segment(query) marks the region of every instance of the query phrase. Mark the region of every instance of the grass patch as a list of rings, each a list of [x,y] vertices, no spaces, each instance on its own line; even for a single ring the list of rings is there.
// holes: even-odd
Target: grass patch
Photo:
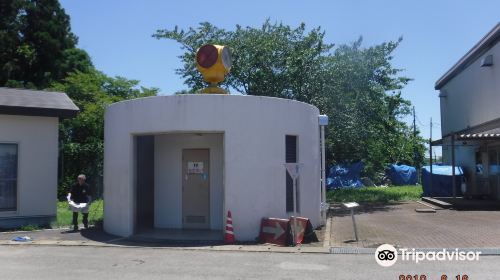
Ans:
[[[412,185],[408,186],[375,187],[367,187],[356,189],[344,189],[332,190],[327,192],[327,201],[330,202],[383,202],[383,203],[395,201],[404,201],[420,199],[423,191],[421,185]]]
[[[24,225],[19,228],[20,231],[31,231],[40,230],[41,228],[37,225]]]
[[[52,225],[53,228],[64,227],[70,226],[72,223],[72,211],[69,210],[67,201],[58,201],[57,204],[57,219]],[[103,218],[103,199],[99,200],[95,200],[90,206],[89,213],[89,225],[95,225],[101,222]],[[79,223],[82,219],[82,214],[79,214]]]

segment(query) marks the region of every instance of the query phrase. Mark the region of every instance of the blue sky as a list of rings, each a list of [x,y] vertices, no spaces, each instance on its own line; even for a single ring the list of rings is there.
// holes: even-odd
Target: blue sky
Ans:
[[[175,69],[180,67],[181,63],[177,56],[182,53],[179,44],[173,41],[155,39],[150,36],[158,29],[171,29],[176,25],[182,28],[195,27],[199,22],[208,21],[220,27],[231,29],[237,24],[244,26],[259,26],[267,19],[295,26],[303,22],[310,28],[320,26],[326,31],[326,41],[338,45],[355,41],[359,36],[363,36],[363,45],[368,46],[403,37],[403,41],[394,54],[394,66],[405,69],[404,75],[414,79],[403,91],[403,96],[415,105],[418,125],[425,137],[429,137],[429,121],[431,116],[436,123],[432,138],[437,139],[440,135],[439,99],[434,88],[435,81],[457,61],[499,21],[500,1],[486,0],[467,1],[461,0],[433,1],[429,0],[411,1],[398,0],[360,1],[356,0],[334,1],[274,1],[270,0],[238,1],[172,1],[150,0],[146,1],[108,0],[87,0],[83,1],[61,0],[62,5],[71,18],[72,30],[79,38],[79,46],[88,52],[97,68],[109,75],[141,80],[141,85],[160,88],[162,94],[170,94],[186,87],[180,77],[175,74]]]

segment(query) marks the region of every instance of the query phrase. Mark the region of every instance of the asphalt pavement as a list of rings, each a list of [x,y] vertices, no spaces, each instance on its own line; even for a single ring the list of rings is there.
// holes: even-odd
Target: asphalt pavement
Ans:
[[[331,279],[401,279],[399,275],[426,275],[426,279],[440,279],[443,274],[454,280],[457,274],[467,274],[469,279],[499,279],[500,271],[500,256],[483,256],[476,262],[443,261],[439,262],[424,261],[418,264],[410,262],[399,262],[388,268],[380,267],[372,254],[343,254],[277,253],[193,250],[145,248],[115,247],[19,245],[15,246],[0,246],[0,279],[38,279],[42,280],[67,279],[75,280],[82,279],[118,279],[122,280],[131,279]]]
[[[500,211],[484,210],[465,211],[446,209],[438,209],[432,213],[422,213],[414,210],[427,207],[414,201],[401,202],[378,204],[362,204],[360,208],[356,209],[355,216],[359,238],[359,242],[352,242],[353,236],[352,219],[350,213],[342,209],[338,211],[332,211],[330,246],[343,247],[356,247],[375,248],[382,244],[388,243],[402,247],[433,248],[500,248],[500,223],[496,222],[500,214]]]

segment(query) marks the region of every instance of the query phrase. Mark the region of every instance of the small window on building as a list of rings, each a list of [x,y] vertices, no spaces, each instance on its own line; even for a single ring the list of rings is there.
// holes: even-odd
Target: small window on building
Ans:
[[[8,144],[0,143],[0,211],[15,211],[17,207],[17,176],[18,148],[17,144]]]
[[[286,135],[285,144],[285,163],[298,163],[298,153],[297,136]],[[294,201],[293,192],[293,179],[285,169],[286,177],[286,212],[293,212],[293,199]],[[299,181],[297,180],[296,184],[297,184],[296,188],[297,202],[297,211],[300,209],[299,204]]]

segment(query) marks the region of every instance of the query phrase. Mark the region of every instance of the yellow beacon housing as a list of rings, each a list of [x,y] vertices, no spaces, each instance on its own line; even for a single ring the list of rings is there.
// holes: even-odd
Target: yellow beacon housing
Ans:
[[[199,48],[196,54],[196,66],[209,86],[201,91],[201,93],[205,93],[228,94],[225,90],[216,85],[225,79],[225,75],[229,73],[232,64],[229,48],[224,46],[208,44]]]

